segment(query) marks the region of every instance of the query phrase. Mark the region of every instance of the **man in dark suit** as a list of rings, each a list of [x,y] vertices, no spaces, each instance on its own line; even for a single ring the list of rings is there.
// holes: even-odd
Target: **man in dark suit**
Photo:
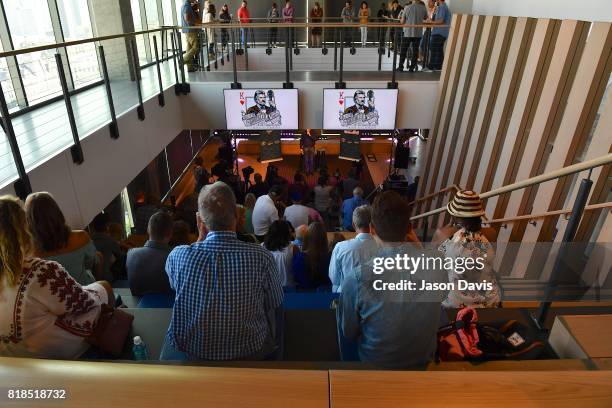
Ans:
[[[127,254],[126,268],[131,292],[133,296],[142,296],[146,294],[165,293],[172,293],[169,283],[169,279],[166,273],[165,268],[166,260],[171,250],[169,243],[172,236],[172,230],[173,224],[171,216],[167,213],[160,211],[150,217],[147,230],[149,235],[149,239],[142,248],[134,248],[129,250]]]

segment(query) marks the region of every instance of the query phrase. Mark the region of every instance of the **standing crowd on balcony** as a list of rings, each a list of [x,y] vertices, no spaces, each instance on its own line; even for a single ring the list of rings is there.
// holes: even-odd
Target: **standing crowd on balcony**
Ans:
[[[376,14],[371,10],[367,1],[362,1],[355,11],[352,1],[347,0],[338,17],[344,24],[359,22],[360,41],[362,48],[368,45],[368,22],[388,22],[413,25],[429,24],[434,26],[426,30],[421,27],[392,27],[388,29],[388,37],[391,49],[397,50],[400,55],[397,71],[403,71],[405,62],[408,58],[407,70],[411,72],[419,71],[419,61],[424,70],[441,70],[444,58],[444,46],[449,34],[449,27],[452,15],[445,0],[427,0],[427,4],[422,0],[408,0],[402,6],[398,0],[392,0],[388,5],[382,3]],[[201,23],[211,23],[215,22],[228,23],[233,19],[226,4],[222,5],[218,18],[215,5],[209,1],[204,2],[203,9],[199,10],[199,0],[185,0],[181,10],[181,23],[186,39],[184,60],[189,72],[196,71],[196,62],[200,47],[199,29],[195,27]],[[295,8],[290,0],[285,0],[281,9],[274,1],[263,18],[269,23],[295,23]],[[250,28],[246,25],[254,21],[245,0],[236,12],[238,22],[246,26],[240,28],[239,44],[242,49],[249,47]],[[216,58],[217,31],[219,31],[222,49],[227,46],[229,37],[226,29],[217,30],[209,28],[205,30],[209,58]],[[309,47],[322,47],[323,30],[319,27],[311,27],[309,31]],[[308,14],[310,23],[322,23],[325,13],[319,2],[315,2]],[[278,27],[269,27],[267,34],[267,47],[278,47]],[[375,42],[379,47],[385,47],[387,31],[384,27],[375,30],[377,38]],[[343,28],[345,46],[353,48],[354,28]],[[295,28],[291,27],[285,33],[285,42],[291,38],[292,47],[298,46]]]

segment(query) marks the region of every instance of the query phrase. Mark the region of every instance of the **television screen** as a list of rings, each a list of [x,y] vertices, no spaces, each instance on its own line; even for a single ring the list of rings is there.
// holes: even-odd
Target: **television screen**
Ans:
[[[361,129],[365,130],[382,129],[395,129],[395,124],[398,89],[382,89],[360,88],[358,89],[324,89],[324,112],[323,129]]]
[[[232,130],[261,129],[298,129],[298,89],[271,89],[261,88],[259,89],[224,89],[225,109],[227,129]]]

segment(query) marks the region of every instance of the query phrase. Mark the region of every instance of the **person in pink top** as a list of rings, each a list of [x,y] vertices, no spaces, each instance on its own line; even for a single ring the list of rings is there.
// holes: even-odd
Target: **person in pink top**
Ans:
[[[282,10],[282,18],[284,23],[294,23],[294,16],[295,10],[290,0],[286,0],[285,6]],[[286,31],[288,36],[290,32],[293,40],[294,47],[297,47],[297,41],[295,37],[295,32],[294,28],[290,28]]]
[[[247,24],[251,22],[250,13],[247,7],[247,1],[242,1],[241,6],[237,12],[238,19],[241,24]],[[247,28],[240,28],[241,36],[241,43],[244,48],[248,47],[247,46]]]

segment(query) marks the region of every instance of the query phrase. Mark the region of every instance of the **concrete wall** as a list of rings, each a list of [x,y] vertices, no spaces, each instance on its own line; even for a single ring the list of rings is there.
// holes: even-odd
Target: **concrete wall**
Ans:
[[[183,124],[186,129],[222,129],[226,127],[223,97],[223,89],[229,88],[229,84],[219,82],[191,83],[192,94],[181,98]],[[436,94],[438,87],[438,81],[404,81],[399,83],[399,94],[396,127],[401,128],[413,128],[430,129],[432,122],[432,113],[435,108]],[[322,81],[294,82],[294,86],[299,90],[299,120],[300,128],[321,128],[323,120],[323,88],[334,88],[334,83]],[[250,88],[269,87],[282,88],[282,82],[273,83],[265,82],[241,82],[244,89]],[[363,87],[386,88],[387,82],[370,82],[349,82],[346,87]]]
[[[118,118],[120,137],[117,141],[110,138],[107,125],[84,138],[81,142],[85,159],[83,164],[77,165],[72,162],[70,151],[65,151],[49,160],[29,173],[31,184],[34,191],[47,191],[54,195],[66,217],[68,223],[74,228],[81,228],[88,224],[98,212],[109,204],[131,180],[147,166],[183,129],[179,99],[175,95],[172,87],[165,92],[166,107],[161,108],[155,97],[145,102],[146,121],[139,121],[134,111],[128,112]],[[12,185],[0,189],[0,195],[15,194]]]

